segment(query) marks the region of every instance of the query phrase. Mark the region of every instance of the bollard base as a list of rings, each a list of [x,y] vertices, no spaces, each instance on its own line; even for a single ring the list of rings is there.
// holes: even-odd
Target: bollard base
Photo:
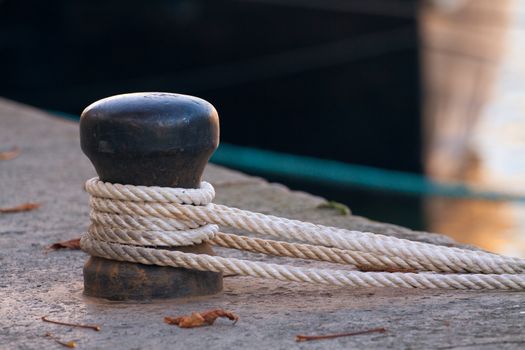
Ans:
[[[147,300],[209,295],[223,291],[222,274],[214,272],[190,270],[182,268],[165,267],[115,261],[91,256],[83,268],[84,278],[84,294],[91,297],[102,298],[115,301],[134,300]],[[211,247],[193,247],[199,250],[209,250],[213,254]]]

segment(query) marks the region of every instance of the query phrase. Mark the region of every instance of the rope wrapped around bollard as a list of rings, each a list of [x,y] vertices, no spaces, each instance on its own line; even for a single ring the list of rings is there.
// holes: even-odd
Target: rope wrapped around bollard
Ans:
[[[199,189],[193,189],[113,184],[93,178],[86,182],[86,190],[90,194],[91,224],[87,233],[81,238],[81,248],[93,256],[116,260],[152,265],[168,266],[289,281],[356,287],[386,287],[491,290],[525,290],[525,259],[507,257],[486,252],[441,246],[370,233],[325,226],[242,210],[212,203],[215,193],[212,185],[203,181]],[[418,272],[367,272],[347,270],[305,268],[170,250],[165,248],[197,244],[206,242],[223,247],[271,255],[323,261],[356,266],[371,266],[378,269],[410,269]],[[219,232],[219,226],[233,228],[253,233],[302,242],[293,243]]]

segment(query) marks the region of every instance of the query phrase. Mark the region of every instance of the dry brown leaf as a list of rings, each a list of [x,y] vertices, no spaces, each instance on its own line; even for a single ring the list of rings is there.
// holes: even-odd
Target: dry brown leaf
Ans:
[[[0,213],[15,213],[29,211],[39,208],[41,205],[38,203],[25,203],[14,207],[0,208]]]
[[[63,346],[70,348],[75,348],[77,347],[77,343],[74,341],[69,341],[65,342],[61,340],[48,331],[45,335],[45,337],[47,337],[53,340],[57,343]]]
[[[77,250],[81,249],[80,246],[80,238],[75,238],[70,240],[64,241],[62,241],[54,243],[48,247],[47,248],[48,251],[52,251],[62,249],[66,249]]]
[[[13,147],[13,148],[7,151],[0,152],[0,160],[10,160],[16,158],[21,152],[21,150],[16,146]]]
[[[222,309],[216,309],[203,312],[193,312],[190,316],[187,315],[174,318],[170,317],[165,317],[164,322],[171,325],[176,325],[182,328],[192,328],[210,325],[214,323],[217,318],[222,317],[234,321],[233,324],[237,322],[239,318],[236,314]]]

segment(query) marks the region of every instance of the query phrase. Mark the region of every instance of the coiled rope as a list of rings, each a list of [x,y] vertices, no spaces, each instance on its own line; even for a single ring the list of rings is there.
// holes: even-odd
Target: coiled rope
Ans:
[[[110,259],[151,265],[168,266],[290,281],[357,287],[380,287],[525,290],[525,259],[507,257],[485,252],[440,246],[376,234],[325,226],[242,210],[212,203],[215,193],[213,187],[208,182],[202,182],[199,189],[190,189],[125,185],[108,183],[92,178],[86,182],[86,190],[90,194],[91,226],[81,240],[82,249],[92,255]],[[411,272],[368,272],[345,270],[305,268],[170,250],[165,248],[197,244],[206,242],[223,247],[278,256],[317,260],[378,270]],[[233,228],[302,243],[293,243],[219,232],[219,226]]]

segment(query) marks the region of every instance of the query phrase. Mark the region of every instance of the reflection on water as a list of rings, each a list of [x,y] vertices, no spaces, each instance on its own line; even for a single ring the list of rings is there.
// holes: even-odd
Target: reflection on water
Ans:
[[[499,51],[500,57],[497,64],[488,62],[482,64],[497,66],[494,82],[489,84],[490,95],[480,97],[474,89],[468,89],[473,95],[460,101],[466,107],[461,107],[463,112],[453,117],[455,125],[462,125],[464,131],[463,136],[444,139],[449,146],[457,140],[467,143],[466,152],[472,156],[461,160],[458,173],[445,176],[439,173],[439,169],[447,169],[451,164],[458,163],[457,157],[442,158],[438,165],[429,169],[430,175],[439,180],[462,180],[474,185],[514,194],[525,195],[525,32],[524,27],[525,1],[514,1],[510,2],[491,2],[490,6],[502,7],[498,10],[510,9],[508,20],[493,28],[504,32],[502,41],[504,49]],[[491,251],[509,255],[525,257],[525,204],[514,202],[495,202],[474,200],[434,199],[426,200],[425,207],[429,230],[448,234],[458,241],[478,246]],[[483,81],[484,70],[479,70],[475,76],[463,70],[460,81],[477,79],[478,85]],[[468,107],[479,103],[480,111],[474,116],[465,114],[473,109]],[[483,55],[490,47],[475,47],[477,54]],[[449,66],[457,66],[460,58],[452,58],[449,62]],[[445,101],[448,106],[454,104],[454,97]],[[463,61],[463,65],[476,64],[480,63]],[[445,117],[439,120],[450,126]],[[439,138],[440,130],[435,130],[434,134]],[[476,24],[482,27],[486,24],[481,21]],[[452,87],[462,87],[454,83]],[[433,150],[439,152],[437,145]],[[449,128],[454,131],[458,128]]]
[[[483,249],[511,256],[518,256],[525,257],[525,205],[502,202],[478,200],[439,198],[428,199],[426,205],[428,229],[432,231],[447,234],[457,241],[479,247]]]

